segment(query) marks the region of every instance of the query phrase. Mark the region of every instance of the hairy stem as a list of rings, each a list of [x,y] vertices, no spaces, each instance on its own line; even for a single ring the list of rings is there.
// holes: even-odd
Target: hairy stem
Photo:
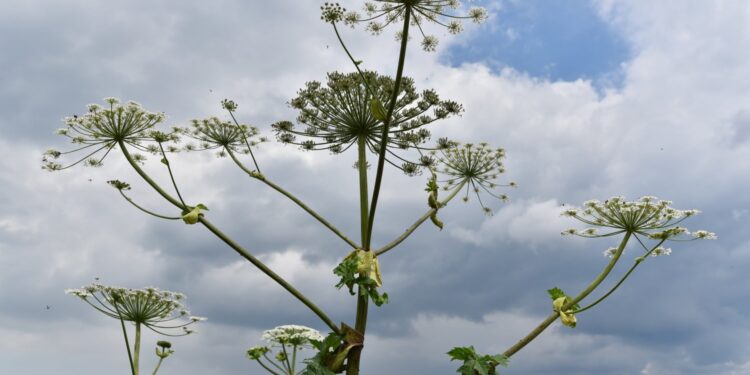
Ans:
[[[295,196],[278,185],[269,180],[264,176],[249,170],[236,156],[230,149],[226,149],[227,152],[238,167],[251,177],[260,181],[288,198],[295,203],[331,231],[353,248],[360,248],[357,244],[346,236],[337,228]]]
[[[618,261],[628,242],[631,236],[631,232],[626,232],[617,249],[613,257],[598,276],[580,293],[560,309],[564,311],[569,309],[590,294],[607,276]],[[510,357],[520,350],[532,341],[556,320],[559,316],[558,312],[553,312],[527,335],[512,346],[503,353],[503,356]]]
[[[375,253],[378,257],[383,254],[392,249],[398,245],[408,237],[423,223],[434,213],[438,210],[436,209],[431,209],[427,211],[427,212],[408,228],[406,229],[404,233],[380,249],[376,250]],[[452,200],[463,187],[466,182],[463,182],[455,188],[444,200],[440,201],[440,207],[447,205],[448,202]]]

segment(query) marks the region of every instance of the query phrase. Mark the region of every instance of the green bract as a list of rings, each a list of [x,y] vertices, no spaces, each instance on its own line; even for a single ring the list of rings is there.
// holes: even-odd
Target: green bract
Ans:
[[[204,204],[199,204],[194,207],[190,208],[190,210],[183,213],[182,218],[185,223],[191,225],[197,223],[203,215],[202,210],[209,210]]]

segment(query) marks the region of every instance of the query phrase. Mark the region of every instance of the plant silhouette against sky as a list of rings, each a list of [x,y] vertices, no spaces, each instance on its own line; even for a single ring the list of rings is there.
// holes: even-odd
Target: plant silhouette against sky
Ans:
[[[425,52],[435,51],[439,39],[427,31],[441,26],[452,35],[463,31],[465,21],[480,23],[488,19],[488,12],[480,7],[468,8],[456,0],[385,0],[362,3],[362,12],[348,11],[337,3],[323,3],[320,18],[330,25],[352,67],[352,72],[329,72],[324,81],[308,80],[288,105],[299,113],[294,121],[283,119],[261,129],[240,123],[235,115],[239,104],[227,99],[220,104],[228,116],[224,119],[216,117],[195,120],[185,128],[159,129],[166,115],[145,110],[140,104],[107,97],[104,105],[91,104],[86,114],[67,118],[58,133],[70,139],[75,146],[71,151],[48,150],[43,157],[43,169],[58,171],[80,164],[97,167],[117,149],[146,184],[176,208],[171,212],[157,212],[135,202],[127,193],[132,185],[116,180],[109,182],[129,203],[146,214],[191,225],[200,224],[296,298],[326,325],[330,332],[325,336],[310,328],[293,325],[278,327],[263,337],[272,345],[250,348],[246,355],[272,374],[358,374],[365,341],[370,300],[377,306],[388,302],[386,270],[381,270],[378,257],[396,248],[428,219],[440,230],[444,226],[439,217],[459,193],[465,202],[474,197],[484,212],[492,215],[490,200],[507,201],[506,190],[517,185],[504,179],[506,151],[481,142],[470,143],[444,138],[432,139],[431,130],[443,119],[461,115],[463,107],[453,100],[444,99],[431,89],[417,90],[415,81],[405,76],[407,50],[413,37]],[[169,157],[181,151],[197,152],[210,150],[230,160],[248,177],[273,189],[298,205],[350,248],[333,272],[339,279],[337,286],[356,296],[355,314],[338,325],[323,309],[207,219],[208,206],[181,194]],[[604,252],[611,260],[583,291],[571,296],[554,286],[549,291],[551,314],[534,329],[503,353],[492,355],[478,354],[473,346],[452,348],[448,353],[450,359],[461,362],[458,372],[465,375],[494,374],[514,355],[558,319],[567,327],[576,327],[578,315],[606,299],[648,258],[671,253],[664,241],[715,238],[713,233],[702,231],[691,232],[677,224],[699,212],[692,210],[683,211],[671,208],[671,203],[647,196],[632,202],[616,196],[604,202],[589,201],[580,209],[567,209],[562,214],[587,224],[590,228],[565,230],[564,234],[586,237],[618,237],[620,244]],[[268,140],[265,132],[273,132],[277,141],[308,151],[324,150],[336,156],[349,151],[357,153],[359,238],[345,233],[265,173],[253,150]],[[413,189],[424,190],[426,212],[381,248],[372,248],[372,237],[386,164],[418,180]],[[365,69],[367,63],[354,57],[357,52],[345,44],[341,26],[364,29],[375,36],[394,28],[399,49],[393,77]],[[631,241],[644,250],[618,282],[598,299],[585,306],[579,305],[607,278]],[[148,159],[145,154],[153,154],[170,176],[167,182],[159,182],[142,168]],[[304,347],[314,349],[317,354],[302,361],[306,366],[301,370],[296,353]],[[64,164],[60,160],[75,154],[82,155]],[[273,361],[267,353],[280,348]]]

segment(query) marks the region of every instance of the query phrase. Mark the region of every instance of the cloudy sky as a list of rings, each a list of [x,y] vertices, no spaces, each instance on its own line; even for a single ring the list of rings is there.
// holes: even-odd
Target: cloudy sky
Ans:
[[[748,1],[608,0],[530,1],[486,1],[491,20],[455,36],[433,29],[442,42],[436,53],[423,53],[415,43],[407,57],[406,74],[414,78],[419,89],[429,88],[464,105],[464,116],[435,124],[432,134],[470,142],[484,141],[507,150],[507,179],[518,182],[507,203],[489,201],[495,216],[484,217],[476,200],[452,203],[441,212],[445,230],[426,225],[381,260],[385,288],[392,303],[370,311],[363,374],[452,374],[457,366],[443,354],[453,346],[473,345],[482,353],[500,353],[543,319],[551,309],[545,290],[557,285],[572,294],[585,286],[607,262],[601,252],[618,241],[561,238],[560,231],[576,224],[560,216],[561,206],[618,195],[634,199],[647,194],[674,201],[674,207],[704,211],[685,226],[717,232],[719,241],[674,243],[672,256],[650,259],[606,302],[581,315],[574,330],[555,324],[513,359],[505,374],[750,374],[750,334],[747,271],[750,265],[750,8]],[[351,69],[330,28],[319,20],[318,1],[168,1],[2,0],[0,8],[0,203],[0,374],[127,374],[127,361],[118,325],[62,291],[95,281],[131,287],[156,286],[185,293],[192,313],[210,318],[194,335],[173,340],[177,352],[162,367],[165,374],[260,374],[260,369],[243,357],[246,348],[260,343],[261,331],[283,324],[302,324],[325,329],[304,307],[201,227],[147,217],[123,201],[104,181],[116,178],[132,183],[131,195],[142,204],[167,213],[171,208],[150,190],[114,152],[100,169],[78,168],[52,174],[40,170],[40,156],[45,149],[70,147],[55,132],[64,116],[85,112],[86,105],[107,96],[136,100],[150,110],[166,112],[169,125],[185,125],[190,119],[221,115],[220,99],[233,97],[239,104],[238,118],[269,133],[269,123],[297,116],[286,103],[306,81],[323,79],[328,71]],[[181,154],[172,161],[184,195],[211,208],[209,218],[317,302],[336,321],[353,322],[355,299],[336,289],[331,270],[350,249],[284,197],[246,177],[227,160],[208,154]],[[354,154],[307,153],[271,142],[259,148],[258,157],[265,174],[300,197],[351,236],[359,232]],[[376,246],[390,242],[425,211],[424,177],[408,178],[390,169],[387,173],[373,239]],[[344,36],[366,68],[394,75],[397,47],[390,30],[375,38],[360,30],[344,29]],[[613,273],[622,275],[637,253],[633,247]],[[155,362],[150,353],[155,337],[146,337],[145,369]],[[153,160],[146,168],[160,179],[166,177]],[[343,0],[346,8],[359,9],[361,1]]]

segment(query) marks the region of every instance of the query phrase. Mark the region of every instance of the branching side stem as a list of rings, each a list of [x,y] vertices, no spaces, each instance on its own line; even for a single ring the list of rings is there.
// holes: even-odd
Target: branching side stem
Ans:
[[[270,181],[267,177],[254,172],[247,168],[236,156],[229,148],[225,149],[237,166],[251,177],[264,183],[270,187],[288,198],[312,216],[318,221],[353,248],[358,248],[360,246],[346,236],[337,228],[295,196],[281,187]]]
[[[379,256],[394,248],[407,238],[423,223],[434,213],[438,210],[436,209],[430,209],[421,217],[416,221],[408,228],[406,229],[404,233],[380,249],[376,250],[375,253],[378,257]],[[466,182],[464,181],[455,188],[451,192],[444,200],[440,201],[440,207],[444,206],[454,198],[458,194],[465,184]]]
[[[590,283],[588,287],[581,292],[568,303],[560,309],[564,311],[569,309],[590,294],[607,276],[616,264],[625,248],[632,234],[631,232],[626,232],[610,262],[605,267],[599,275]],[[502,354],[509,358],[532,341],[556,320],[559,316],[558,312],[553,312],[526,336],[508,349]]]
[[[377,169],[369,215],[366,241],[364,243],[365,248],[369,248],[373,229],[374,217],[376,210],[382,179],[388,138],[388,131],[396,104],[401,83],[402,78],[406,52],[409,36],[409,28],[412,8],[407,5],[404,10],[404,22],[401,37],[402,37],[396,76],[394,86],[383,127],[383,131],[381,135],[381,142],[379,146],[378,164]]]
[[[264,273],[275,281],[309,308],[327,325],[335,332],[339,334],[339,329],[325,313],[291,285],[259,260],[208,221],[208,220],[201,216],[198,221],[228,245],[240,255],[258,268]],[[142,170],[129,153],[121,141],[120,146],[127,160],[140,176],[160,194],[166,199],[179,208],[186,211],[186,205],[175,199],[167,193]]]

